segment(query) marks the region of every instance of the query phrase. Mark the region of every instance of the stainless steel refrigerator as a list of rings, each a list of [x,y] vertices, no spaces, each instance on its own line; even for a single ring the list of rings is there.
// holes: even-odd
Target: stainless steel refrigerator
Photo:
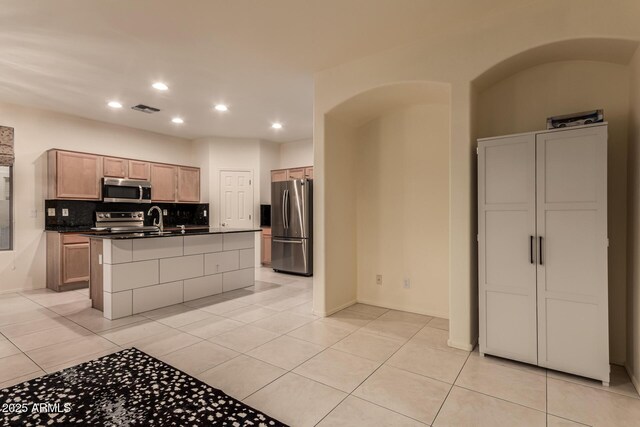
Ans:
[[[312,219],[312,193],[313,181],[308,179],[298,179],[280,182],[272,182],[272,189],[271,221],[272,229],[272,268],[276,271],[293,273],[311,276],[313,272],[312,235],[313,224]]]

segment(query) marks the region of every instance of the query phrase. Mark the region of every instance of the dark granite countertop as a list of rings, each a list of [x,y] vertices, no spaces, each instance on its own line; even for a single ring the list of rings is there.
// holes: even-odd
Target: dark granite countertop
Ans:
[[[49,226],[44,229],[45,232],[68,233],[95,234],[100,232],[92,229],[92,227],[85,227],[53,226]],[[185,229],[189,232],[193,230],[209,230],[211,227],[204,225],[187,225]],[[165,227],[165,231],[180,231],[182,228],[171,226],[169,227]]]
[[[224,228],[187,228],[183,234],[181,231],[172,231],[169,233],[167,228],[164,234],[152,233],[107,233],[99,232],[87,233],[87,237],[98,239],[108,239],[112,240],[129,239],[152,238],[173,237],[214,234],[225,234],[251,232],[258,232],[263,231],[259,228],[242,229]]]

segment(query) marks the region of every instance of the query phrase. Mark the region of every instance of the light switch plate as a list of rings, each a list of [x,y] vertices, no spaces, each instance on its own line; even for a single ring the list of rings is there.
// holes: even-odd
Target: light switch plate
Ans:
[[[69,216],[69,210],[65,208],[63,208],[62,211],[62,216],[65,217]]]
[[[55,217],[56,213],[56,209],[54,208],[47,208],[47,215],[50,217]]]

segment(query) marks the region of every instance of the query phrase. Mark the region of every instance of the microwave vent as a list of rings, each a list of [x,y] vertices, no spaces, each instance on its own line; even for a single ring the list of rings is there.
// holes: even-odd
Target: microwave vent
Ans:
[[[139,104],[132,107],[130,107],[134,110],[139,111],[149,114],[157,113],[161,110],[159,109],[142,104]]]

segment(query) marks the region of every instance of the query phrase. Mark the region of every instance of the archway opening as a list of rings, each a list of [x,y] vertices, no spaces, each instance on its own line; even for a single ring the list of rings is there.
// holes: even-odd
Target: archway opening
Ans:
[[[562,41],[534,48],[513,56],[491,68],[472,82],[472,118],[474,138],[487,137],[545,129],[546,117],[602,108],[609,123],[608,166],[609,295],[609,319],[610,359],[613,363],[624,364],[627,342],[626,329],[627,321],[626,304],[627,290],[627,159],[629,140],[630,87],[634,73],[630,62],[638,46],[638,41],[612,39],[579,39]]]
[[[399,83],[371,89],[336,106],[325,117],[325,159],[324,180],[325,204],[324,208],[325,222],[324,311],[330,313],[359,302],[416,313],[449,318],[449,164],[450,128],[450,85],[441,83],[420,81]]]

